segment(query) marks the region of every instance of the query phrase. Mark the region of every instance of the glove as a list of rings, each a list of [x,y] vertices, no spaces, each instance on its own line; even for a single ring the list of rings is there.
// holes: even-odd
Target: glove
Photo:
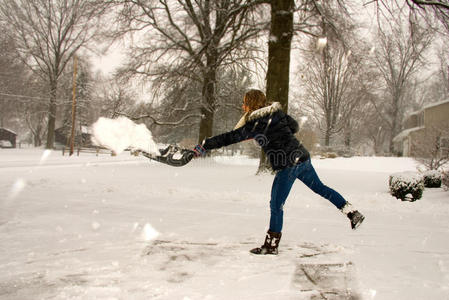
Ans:
[[[207,151],[202,145],[198,144],[198,146],[197,144],[193,150],[195,154],[195,157],[202,157],[206,155]]]

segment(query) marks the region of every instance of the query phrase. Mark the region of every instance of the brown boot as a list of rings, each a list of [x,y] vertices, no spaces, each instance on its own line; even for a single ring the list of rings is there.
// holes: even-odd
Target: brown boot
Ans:
[[[277,233],[275,232],[268,231],[266,235],[264,244],[260,247],[250,250],[251,253],[260,255],[264,255],[268,254],[277,255],[278,253],[278,248],[282,233],[280,232]]]

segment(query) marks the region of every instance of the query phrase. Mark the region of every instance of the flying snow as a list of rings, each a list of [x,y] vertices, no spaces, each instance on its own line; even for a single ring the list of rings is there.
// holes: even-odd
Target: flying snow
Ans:
[[[13,199],[17,197],[26,186],[26,182],[22,178],[18,178],[13,185],[9,194],[9,199]]]
[[[101,117],[92,126],[93,136],[92,140],[96,145],[103,146],[113,151],[117,154],[119,154],[128,148],[145,151],[151,154],[158,155],[160,154],[158,150],[157,146],[152,137],[152,134],[144,124],[137,124],[125,117],[120,117],[116,119],[112,119]]]
[[[150,241],[155,239],[159,236],[159,232],[150,225],[152,224],[146,223],[144,227],[142,232],[142,236],[145,241]]]
[[[39,164],[41,165],[45,163],[48,158],[51,154],[52,151],[48,149],[44,150],[44,151],[40,159],[40,160]]]
[[[101,227],[101,224],[97,222],[92,222],[92,223],[91,225],[93,230],[96,231]]]

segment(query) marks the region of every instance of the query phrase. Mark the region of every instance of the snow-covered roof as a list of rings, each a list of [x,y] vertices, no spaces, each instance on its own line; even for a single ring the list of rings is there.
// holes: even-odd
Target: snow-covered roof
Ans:
[[[423,109],[426,109],[434,107],[445,104],[449,103],[449,98],[448,100],[440,101],[441,102],[432,103],[423,107]]]
[[[404,130],[398,134],[398,135],[393,138],[393,142],[398,142],[402,140],[406,137],[412,132],[420,130],[426,128],[424,127],[415,127],[411,128]]]
[[[10,132],[16,135],[18,134],[12,130],[11,130],[7,128],[1,127],[0,129],[2,129]]]
[[[414,115],[416,115],[420,113],[426,109],[435,107],[441,105],[449,103],[449,99],[447,100],[441,101],[439,102],[431,103],[425,106],[421,109],[417,111],[412,112],[408,114],[407,113],[407,117]]]

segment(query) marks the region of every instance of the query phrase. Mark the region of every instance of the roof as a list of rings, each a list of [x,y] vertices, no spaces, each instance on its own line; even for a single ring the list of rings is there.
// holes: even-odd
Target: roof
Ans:
[[[398,134],[398,135],[393,138],[393,142],[398,142],[402,140],[406,137],[412,132],[413,132],[424,129],[426,127],[413,127],[415,128],[411,128],[404,130]]]
[[[418,114],[427,109],[435,107],[441,105],[447,104],[449,103],[449,99],[447,100],[441,101],[439,102],[431,103],[427,105],[425,105],[422,109],[412,112],[406,115],[408,116],[406,117]]]
[[[449,103],[449,100],[443,100],[445,101],[435,102],[437,103],[432,103],[423,107],[423,109],[433,108],[434,107],[445,104]]]
[[[0,130],[4,130],[9,132],[15,135],[17,135],[17,133],[9,129],[5,128],[1,127],[3,128],[0,128]]]

